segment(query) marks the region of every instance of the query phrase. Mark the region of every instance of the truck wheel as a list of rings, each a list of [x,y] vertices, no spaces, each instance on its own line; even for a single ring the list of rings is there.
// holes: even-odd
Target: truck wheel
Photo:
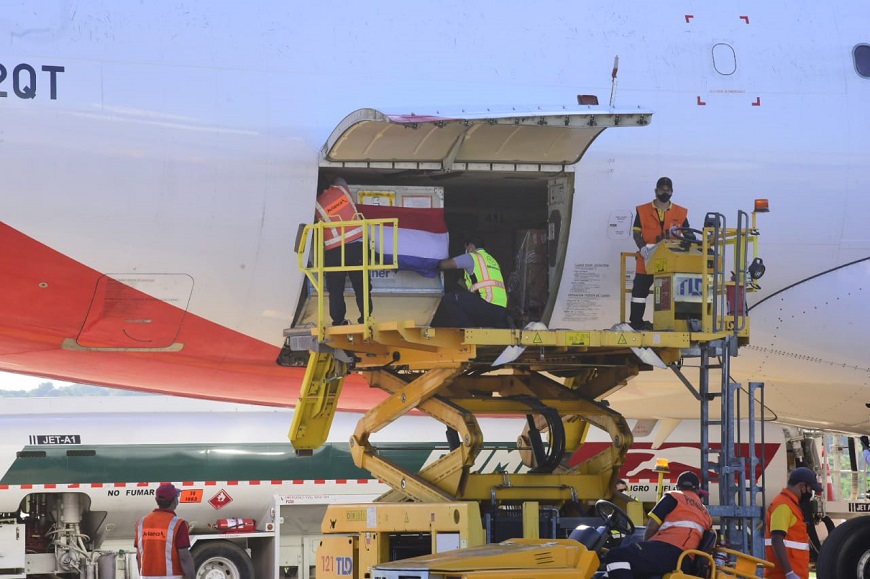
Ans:
[[[254,568],[251,560],[244,549],[235,544],[225,541],[204,541],[196,544],[192,549],[192,554],[197,572],[196,579],[254,579]]]
[[[836,527],[822,544],[818,558],[816,571],[818,579],[842,579],[854,577],[858,579],[870,579],[870,517],[865,516],[848,520]]]

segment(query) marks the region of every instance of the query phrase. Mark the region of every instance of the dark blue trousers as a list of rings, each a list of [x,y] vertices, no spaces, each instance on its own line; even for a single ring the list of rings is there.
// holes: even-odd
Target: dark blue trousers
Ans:
[[[478,294],[467,291],[458,291],[445,294],[442,300],[441,306],[444,317],[443,327],[464,328],[486,327],[491,328],[508,328],[509,326],[506,308],[489,303]]]
[[[346,307],[344,295],[345,283],[346,278],[350,278],[358,307],[360,312],[359,323],[363,322],[364,297],[363,286],[363,271],[353,271],[351,272],[328,272],[324,274],[326,289],[329,295],[329,310],[333,325],[339,325],[345,320],[346,312]],[[359,242],[354,242],[344,245],[344,266],[361,266],[363,257],[363,244]],[[342,266],[342,253],[340,248],[324,251],[324,265],[328,267]],[[371,285],[369,291],[369,299],[370,309],[373,309],[371,299]]]
[[[642,541],[626,546],[618,547],[608,551],[605,557],[605,566],[608,579],[629,579],[661,576],[676,569],[677,562],[683,551],[679,547],[660,541]],[[684,566],[688,566],[691,560],[687,557],[684,562]]]

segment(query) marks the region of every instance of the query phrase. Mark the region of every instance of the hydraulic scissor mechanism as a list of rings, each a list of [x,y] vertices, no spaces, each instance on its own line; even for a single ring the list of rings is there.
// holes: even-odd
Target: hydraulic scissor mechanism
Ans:
[[[521,497],[532,486],[540,501],[559,504],[599,496],[607,492],[633,439],[624,417],[585,394],[586,387],[597,393],[603,390],[602,376],[619,379],[616,387],[641,370],[637,364],[617,366],[629,371],[615,372],[605,366],[600,374],[583,368],[563,384],[540,372],[519,368],[482,375],[474,365],[468,363],[415,371],[408,368],[392,367],[360,370],[370,385],[388,393],[387,398],[366,412],[358,424],[350,442],[352,455],[357,466],[370,472],[393,489],[378,500],[432,502],[503,499],[510,496]],[[445,426],[448,448],[446,454],[417,472],[411,472],[379,454],[373,435],[412,409],[427,414]],[[476,418],[482,415],[514,415],[525,417],[526,425],[514,450],[519,450],[529,468],[525,474],[474,473],[475,460],[483,446],[483,434]],[[327,416],[335,407],[317,399],[335,394],[330,385],[340,382],[340,375],[312,381],[302,398],[305,403],[298,415],[309,418],[295,419],[291,437],[295,446],[323,438]],[[576,464],[571,458],[582,444],[591,424],[610,434],[612,445]],[[328,354],[314,355],[321,362],[315,369],[327,367]],[[326,373],[341,371],[334,363]],[[554,364],[565,371],[565,359]]]

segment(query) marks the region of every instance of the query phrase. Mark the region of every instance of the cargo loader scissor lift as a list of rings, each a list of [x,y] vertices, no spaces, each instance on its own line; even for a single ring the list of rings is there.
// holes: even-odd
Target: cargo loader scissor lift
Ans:
[[[330,548],[349,549],[360,558],[355,564],[367,569],[389,557],[385,544],[373,550],[359,548],[365,532],[383,537],[392,532],[409,532],[418,525],[432,535],[433,550],[438,533],[457,533],[457,546],[472,546],[495,537],[485,535],[478,519],[485,509],[491,517],[521,508],[524,537],[538,537],[542,528],[537,521],[544,510],[568,511],[609,495],[633,439],[625,418],[601,401],[652,365],[675,368],[683,357],[697,355],[711,344],[742,345],[749,342],[747,309],[727,306],[727,296],[741,296],[757,287],[746,272],[747,254],[758,233],[742,212],[737,230],[726,229],[723,216],[711,213],[699,239],[689,243],[679,238],[660,243],[651,257],[657,293],[653,331],[636,332],[620,323],[610,330],[437,328],[400,320],[379,321],[366,314],[364,324],[327,327],[321,296],[317,327],[285,331],[287,340],[307,347],[310,360],[289,436],[298,453],[310,453],[326,441],[345,377],[351,371],[360,373],[372,387],[381,389],[389,396],[364,414],[349,441],[355,464],[392,488],[371,506],[333,505],[328,509],[323,532],[340,534]],[[370,437],[412,409],[427,414],[447,426],[449,453],[414,473],[380,455]],[[484,443],[478,415],[523,415],[528,425],[523,439],[533,465],[527,473],[474,473],[475,460]],[[322,224],[313,224],[301,237],[313,240],[310,259],[305,263],[306,243],[299,245],[300,267],[323,296]],[[593,456],[575,462],[571,457],[582,444],[591,425],[608,432],[612,444]],[[366,279],[370,270],[391,267],[396,260],[368,253],[361,268]],[[384,223],[364,221],[365,240],[378,235]],[[505,365],[492,366],[508,347],[516,352]],[[680,285],[697,289],[700,295],[683,296],[673,289]],[[734,257],[734,278],[724,276],[726,257]],[[348,548],[343,532],[361,534]],[[359,220],[329,226],[359,226]]]

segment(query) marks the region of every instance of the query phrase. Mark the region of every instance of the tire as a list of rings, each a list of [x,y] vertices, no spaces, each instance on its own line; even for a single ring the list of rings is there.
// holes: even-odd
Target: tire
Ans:
[[[198,543],[193,547],[191,552],[194,560],[196,571],[196,579],[254,579],[254,568],[251,559],[241,547],[231,542],[218,540],[214,541],[206,540]]]
[[[818,579],[870,579],[870,517],[864,516],[848,520],[836,527],[822,544],[817,562],[816,575]]]

